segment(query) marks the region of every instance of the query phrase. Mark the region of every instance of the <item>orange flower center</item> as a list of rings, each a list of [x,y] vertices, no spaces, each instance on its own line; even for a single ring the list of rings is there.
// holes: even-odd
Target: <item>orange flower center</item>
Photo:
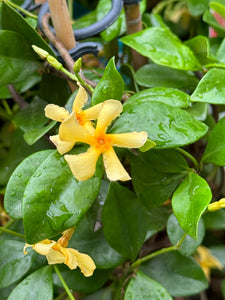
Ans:
[[[85,113],[83,111],[79,112],[76,111],[76,116],[77,120],[81,126],[84,126],[85,124]]]
[[[112,143],[110,136],[102,132],[100,133],[95,133],[94,137],[93,135],[93,140],[91,141],[91,145],[96,149],[100,151],[102,153],[109,149],[111,146],[111,141]]]

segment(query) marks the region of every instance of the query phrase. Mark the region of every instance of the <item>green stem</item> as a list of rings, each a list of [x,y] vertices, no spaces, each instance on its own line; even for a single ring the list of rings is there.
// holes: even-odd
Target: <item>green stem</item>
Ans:
[[[3,105],[7,114],[10,116],[12,115],[12,112],[9,106],[7,101],[4,99],[3,98],[2,103]]]
[[[94,91],[95,90],[91,87],[93,86],[91,86],[82,79],[78,73],[76,75],[79,81],[82,85],[88,89],[93,93]]]
[[[68,286],[64,280],[57,266],[55,265],[53,265],[53,267],[59,278],[66,292],[69,297],[70,300],[75,300],[75,299],[70,290]]]
[[[66,295],[67,295],[66,291],[64,291],[64,292],[54,299],[55,300],[63,300]]]
[[[25,239],[25,235],[22,234],[8,229],[4,227],[0,227],[0,233],[1,231],[15,236]]]
[[[35,15],[24,9],[18,5],[13,2],[9,0],[5,0],[5,2],[14,8],[19,10],[24,14],[32,18],[37,19],[39,18]]]
[[[199,171],[199,165],[196,159],[188,152],[181,148],[175,148],[175,150],[179,152],[186,157],[190,159],[193,163],[196,170],[197,171]]]
[[[68,0],[68,9],[71,21],[73,18],[73,0]]]
[[[131,266],[132,268],[136,268],[137,267],[144,262],[153,258],[164,253],[168,253],[167,252],[179,250],[181,245],[185,238],[186,237],[186,233],[184,233],[183,237],[181,239],[176,245],[166,248],[164,248],[148,255],[135,261]]]

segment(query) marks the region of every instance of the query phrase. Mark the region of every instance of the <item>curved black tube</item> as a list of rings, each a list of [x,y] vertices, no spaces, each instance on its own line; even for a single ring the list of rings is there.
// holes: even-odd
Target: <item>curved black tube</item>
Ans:
[[[123,5],[123,1],[121,0],[110,0],[112,1],[112,5],[111,9],[106,16],[102,19],[91,25],[87,27],[76,30],[73,31],[75,36],[76,40],[81,40],[95,35],[101,32],[110,26],[118,17],[122,9]],[[42,19],[45,13],[49,12],[49,7],[47,1],[41,8],[39,12],[38,21],[38,26],[43,32],[42,27]],[[53,33],[55,33],[54,28],[50,27]]]

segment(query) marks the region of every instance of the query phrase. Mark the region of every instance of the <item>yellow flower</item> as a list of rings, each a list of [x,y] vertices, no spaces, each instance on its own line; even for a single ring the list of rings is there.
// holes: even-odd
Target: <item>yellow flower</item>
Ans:
[[[101,108],[102,104],[99,104],[92,107],[83,111],[82,109],[86,102],[87,102],[88,98],[87,94],[84,88],[78,83],[79,89],[74,101],[72,111],[73,114],[76,118],[80,125],[85,127],[92,133],[94,129],[90,120],[94,120],[97,119],[99,112]],[[48,104],[45,108],[45,113],[46,117],[59,122],[64,122],[71,114],[63,107],[53,104]],[[76,142],[62,141],[59,137],[59,135],[55,135],[50,137],[50,139],[54,144],[56,146],[59,153],[63,154],[71,150]]]
[[[225,198],[223,198],[218,201],[212,203],[208,205],[208,210],[210,211],[214,211],[218,210],[222,208],[225,208]]]
[[[32,247],[38,254],[45,255],[48,261],[48,264],[54,264],[63,263],[67,265],[71,269],[76,269],[78,265],[83,274],[87,277],[92,275],[96,267],[94,262],[90,256],[86,254],[81,253],[77,250],[70,248],[66,248],[68,243],[68,236],[66,236],[67,232],[71,229],[65,231],[64,234],[57,242],[52,240],[47,239],[33,245],[26,244],[24,248],[24,253],[27,254],[26,249],[28,247]],[[69,239],[71,236],[69,234]]]
[[[135,132],[116,134],[107,134],[106,132],[108,127],[112,121],[119,116],[122,111],[123,107],[119,101],[113,100],[108,100],[103,103],[98,116],[96,128],[92,133],[84,127],[80,125],[73,112],[60,126],[59,129],[59,135],[61,140],[75,143],[76,142],[81,142],[91,145],[87,152],[76,155],[65,155],[64,157],[68,164],[74,176],[81,181],[89,179],[95,172],[97,160],[102,153],[103,155],[103,160],[107,176],[112,181],[120,180],[125,181],[131,179],[129,175],[120,162],[112,146],[131,148],[138,148],[145,144],[147,137],[147,133],[143,131],[141,132]]]
[[[197,249],[197,253],[194,257],[196,260],[200,265],[204,272],[207,279],[209,280],[210,278],[210,273],[212,268],[217,268],[221,270],[223,267],[223,266],[217,258],[212,255],[211,251],[207,248],[203,246],[199,246]]]

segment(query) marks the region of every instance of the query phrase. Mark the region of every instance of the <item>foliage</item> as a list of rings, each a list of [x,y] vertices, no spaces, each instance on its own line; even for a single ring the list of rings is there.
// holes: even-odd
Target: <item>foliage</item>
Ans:
[[[101,49],[99,57],[85,56],[68,70],[68,63],[57,58],[48,38],[38,30],[37,18],[38,8],[32,13],[20,10],[21,1],[1,0],[0,5],[0,116],[1,120],[0,137],[0,296],[1,300],[26,299],[65,299],[66,295],[71,299],[97,300],[110,299],[139,300],[143,299],[164,300],[195,295],[196,299],[219,299],[225,296],[224,260],[225,248],[224,242],[225,216],[224,210],[225,122],[225,28],[223,23],[225,16],[225,0],[182,0],[140,1],[143,30],[126,35],[126,8],[122,10],[117,20],[94,39]],[[72,24],[74,28],[85,27],[101,19],[110,8],[110,0],[99,0],[95,9]],[[135,64],[144,57],[144,63],[136,69]],[[91,1],[82,1],[87,8],[91,6]]]

